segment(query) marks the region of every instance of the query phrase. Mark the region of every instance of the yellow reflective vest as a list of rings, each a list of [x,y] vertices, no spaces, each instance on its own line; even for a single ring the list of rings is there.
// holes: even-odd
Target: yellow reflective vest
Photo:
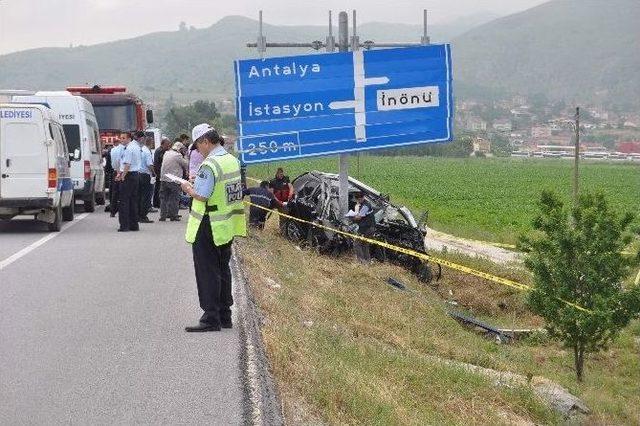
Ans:
[[[215,183],[213,192],[206,202],[193,199],[192,206],[187,226],[185,238],[188,243],[193,243],[204,215],[208,215],[212,232],[214,245],[219,246],[229,243],[236,236],[246,236],[247,232],[244,206],[243,201],[243,190],[240,175],[240,166],[238,160],[232,155],[227,153],[219,156],[210,156],[205,159],[199,168],[208,167],[213,172]]]

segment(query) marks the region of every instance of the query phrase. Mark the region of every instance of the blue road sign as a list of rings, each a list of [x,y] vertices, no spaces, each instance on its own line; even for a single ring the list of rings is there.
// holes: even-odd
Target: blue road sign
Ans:
[[[394,147],[406,145],[452,141],[453,108],[451,57],[449,44],[416,47],[245,60],[235,61],[236,87],[236,110],[239,127],[239,149],[242,161],[246,164]]]

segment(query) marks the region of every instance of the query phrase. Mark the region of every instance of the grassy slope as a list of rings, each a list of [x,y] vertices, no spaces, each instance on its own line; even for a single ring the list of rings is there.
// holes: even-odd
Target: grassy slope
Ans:
[[[554,344],[542,341],[521,342],[513,345],[498,345],[463,328],[445,314],[446,305],[437,293],[421,286],[401,268],[385,265],[361,266],[347,258],[335,259],[300,250],[278,236],[272,219],[265,231],[240,242],[239,246],[257,302],[266,318],[263,334],[272,366],[284,400],[286,416],[291,423],[308,423],[318,419],[329,423],[364,424],[490,424],[526,421],[551,424],[561,421],[526,389],[509,390],[497,388],[480,377],[452,368],[430,364],[422,355],[433,355],[497,369],[544,376],[559,382],[584,399],[594,412],[589,421],[606,424],[640,423],[640,394],[639,325],[626,331],[610,351],[588,360],[585,383],[579,386],[574,380],[571,355]],[[439,292],[445,296],[475,307],[474,312],[498,325],[535,326],[537,320],[522,309],[522,296],[477,279],[460,276],[446,270]],[[407,293],[392,289],[383,281],[390,276],[397,278],[419,292]],[[273,281],[282,286],[274,289]],[[506,275],[518,276],[518,271]]]
[[[350,174],[364,182],[391,196],[392,201],[405,204],[415,212],[429,210],[429,225],[439,230],[463,237],[506,243],[514,243],[519,233],[527,230],[536,211],[536,203],[542,189],[553,189],[561,193],[566,199],[570,199],[572,165],[570,161],[556,160],[504,159],[459,159],[412,157],[390,157],[360,156],[359,174],[356,159],[352,157]],[[631,164],[612,164],[597,162],[583,162],[580,174],[581,190],[601,190],[608,196],[615,207],[621,210],[640,212],[640,166]],[[338,165],[337,158],[329,158],[286,162],[282,164],[292,178],[305,171],[313,169],[336,172]],[[249,174],[258,177],[267,177],[274,173],[274,165],[249,166]]]

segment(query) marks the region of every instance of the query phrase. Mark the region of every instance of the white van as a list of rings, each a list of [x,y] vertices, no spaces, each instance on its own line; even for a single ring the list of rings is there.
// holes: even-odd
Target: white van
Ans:
[[[70,171],[69,155],[62,125],[56,120],[55,113],[44,105],[6,103],[0,105],[0,219],[8,220],[18,215],[34,215],[36,219],[47,222],[50,231],[60,231],[62,221],[72,221],[74,216],[74,194]]]
[[[71,174],[74,187],[75,198],[84,202],[85,211],[93,213],[96,204],[105,204],[105,181],[98,125],[92,104],[84,98],[65,91],[46,92],[42,91],[29,96],[14,96],[12,101],[23,103],[37,103],[47,105],[55,111],[57,120],[62,124],[69,150],[72,155]]]

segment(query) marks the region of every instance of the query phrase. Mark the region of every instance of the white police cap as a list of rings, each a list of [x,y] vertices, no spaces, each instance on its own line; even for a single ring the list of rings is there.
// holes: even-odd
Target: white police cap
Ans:
[[[212,130],[216,131],[215,130],[210,124],[206,123],[202,123],[195,126],[192,130],[192,141],[194,142],[196,141],[208,132]]]

